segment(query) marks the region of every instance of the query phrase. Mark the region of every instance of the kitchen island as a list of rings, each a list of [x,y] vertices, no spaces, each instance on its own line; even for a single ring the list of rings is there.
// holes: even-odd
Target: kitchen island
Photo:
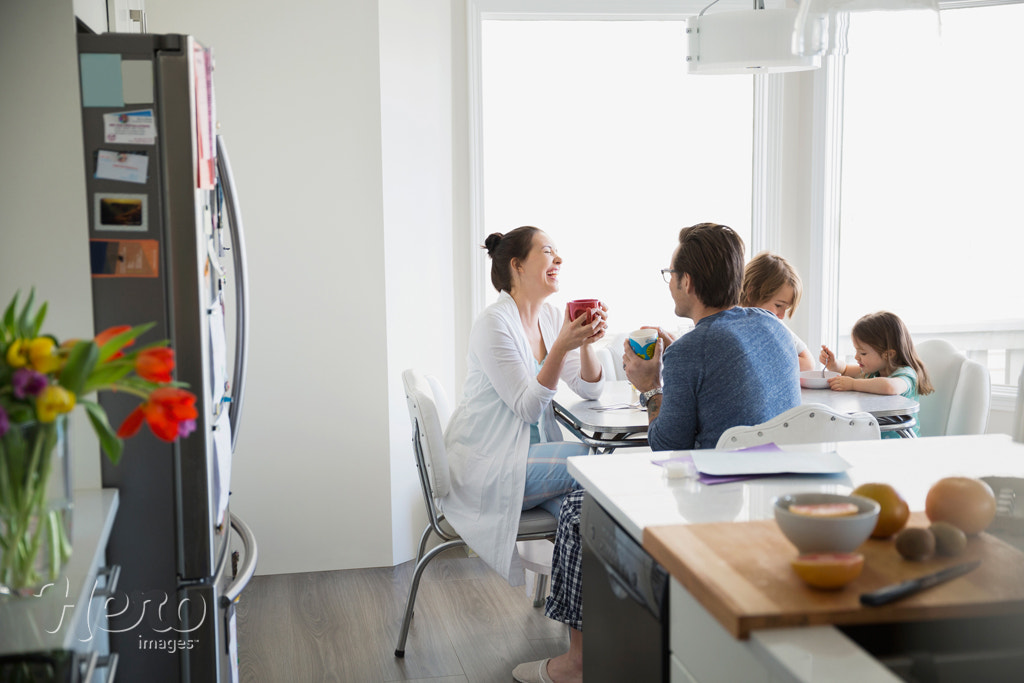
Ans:
[[[644,543],[644,529],[668,525],[771,520],[771,501],[778,495],[802,491],[848,493],[861,482],[888,482],[897,488],[915,512],[923,510],[927,491],[938,478],[954,475],[1024,477],[1024,444],[1015,443],[1005,434],[839,443],[826,446],[788,447],[794,449],[833,449],[852,465],[845,474],[824,476],[776,476],[717,485],[703,485],[692,479],[666,479],[661,467],[652,463],[652,454],[635,452],[570,458],[569,469],[591,496],[634,541]],[[669,592],[669,641],[671,681],[800,681],[804,682],[891,681],[900,679],[838,627],[829,625],[756,629],[745,639],[736,638],[684,587],[681,576],[672,575]],[[1010,578],[1024,586],[1024,576]]]

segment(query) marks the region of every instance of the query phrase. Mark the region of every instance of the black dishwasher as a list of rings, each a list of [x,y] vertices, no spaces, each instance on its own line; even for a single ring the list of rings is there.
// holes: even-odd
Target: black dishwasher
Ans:
[[[668,573],[587,493],[583,503],[581,520],[584,614],[584,680],[590,683],[634,681],[648,683],[669,680]]]

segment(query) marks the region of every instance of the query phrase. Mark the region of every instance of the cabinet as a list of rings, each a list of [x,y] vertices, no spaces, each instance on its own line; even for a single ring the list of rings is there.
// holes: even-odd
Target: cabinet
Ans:
[[[676,579],[672,577],[669,588],[670,616],[669,645],[672,655],[671,683],[704,683],[742,681],[749,683],[769,683],[774,680],[752,651],[750,641],[739,641],[732,637],[690,594]]]
[[[72,554],[63,574],[54,584],[44,588],[39,596],[0,601],[0,678],[3,678],[2,667],[18,662],[52,662],[61,673],[61,680],[94,683],[114,680],[118,655],[110,653],[106,625],[107,597],[115,590],[119,568],[106,566],[106,550],[118,504],[118,493],[113,488],[75,491],[72,524]]]

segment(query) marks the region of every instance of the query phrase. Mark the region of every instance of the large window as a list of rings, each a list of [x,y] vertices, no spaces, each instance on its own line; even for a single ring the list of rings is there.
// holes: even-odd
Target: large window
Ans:
[[[994,384],[1015,384],[1024,363],[1024,295],[1019,268],[1024,250],[1024,210],[1020,197],[1024,182],[1024,92],[1020,72],[1024,49],[1018,35],[1024,23],[1024,4],[942,11],[940,35],[916,13],[869,13],[852,15],[846,61],[839,289],[839,330],[845,335],[859,315],[879,309],[893,310],[907,322],[916,340],[943,337],[990,367]],[[852,353],[847,338],[840,353]]]
[[[658,270],[667,266],[681,227],[704,221],[724,222],[738,231],[749,245],[753,92],[751,76],[707,77],[685,75],[683,23],[674,21],[484,21],[482,31],[483,235],[526,224],[538,226],[552,236],[564,260],[559,305],[572,298],[600,298],[609,305],[612,331],[627,332],[643,324],[658,324],[675,331],[690,323],[674,317],[672,300]],[[496,295],[484,276],[482,283],[491,302]]]

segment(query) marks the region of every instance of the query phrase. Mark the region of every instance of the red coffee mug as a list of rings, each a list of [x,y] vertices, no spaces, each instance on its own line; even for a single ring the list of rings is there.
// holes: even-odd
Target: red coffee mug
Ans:
[[[594,309],[599,309],[601,305],[599,299],[579,299],[568,302],[570,320],[576,320],[582,312],[587,314],[586,322],[591,324],[593,317],[591,311]]]

